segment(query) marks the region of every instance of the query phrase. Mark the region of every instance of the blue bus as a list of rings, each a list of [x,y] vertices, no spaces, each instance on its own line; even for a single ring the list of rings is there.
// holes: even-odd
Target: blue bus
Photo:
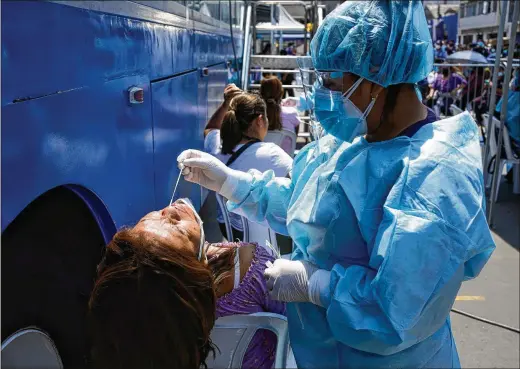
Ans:
[[[35,326],[47,332],[56,344],[65,367],[84,367],[87,353],[86,311],[91,287],[105,245],[120,227],[133,224],[145,214],[168,205],[178,173],[175,157],[186,148],[203,148],[203,129],[208,118],[218,106],[230,74],[230,68],[242,54],[243,36],[243,1],[1,1],[2,58],[1,129],[2,198],[1,209],[2,244],[2,340],[22,327]],[[177,197],[189,197],[198,208],[202,202],[200,188],[181,180]]]

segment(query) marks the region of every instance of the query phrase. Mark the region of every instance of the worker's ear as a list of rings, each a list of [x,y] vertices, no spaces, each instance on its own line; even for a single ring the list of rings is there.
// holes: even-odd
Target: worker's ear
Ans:
[[[372,83],[371,92],[371,97],[377,97],[384,89],[384,87],[378,84],[374,83]]]

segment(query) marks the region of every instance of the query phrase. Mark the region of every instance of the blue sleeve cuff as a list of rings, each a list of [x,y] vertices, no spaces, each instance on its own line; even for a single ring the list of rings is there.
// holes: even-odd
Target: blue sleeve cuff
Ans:
[[[308,289],[310,301],[314,304],[326,308],[330,305],[331,296],[330,289],[330,285],[331,271],[320,269],[313,273],[309,281]]]

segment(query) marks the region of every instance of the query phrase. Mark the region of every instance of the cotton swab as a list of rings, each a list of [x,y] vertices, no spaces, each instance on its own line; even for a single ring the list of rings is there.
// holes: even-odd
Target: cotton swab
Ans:
[[[181,169],[180,170],[179,175],[176,182],[172,195],[169,205],[171,206],[173,202],[174,197],[179,183],[182,175],[182,172],[184,168],[183,168]]]

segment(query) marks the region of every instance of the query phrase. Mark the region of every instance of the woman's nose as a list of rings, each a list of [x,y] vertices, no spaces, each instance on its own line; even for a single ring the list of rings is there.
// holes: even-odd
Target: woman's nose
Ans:
[[[177,210],[174,206],[168,206],[161,211],[161,216],[175,219],[180,220],[180,216]]]

